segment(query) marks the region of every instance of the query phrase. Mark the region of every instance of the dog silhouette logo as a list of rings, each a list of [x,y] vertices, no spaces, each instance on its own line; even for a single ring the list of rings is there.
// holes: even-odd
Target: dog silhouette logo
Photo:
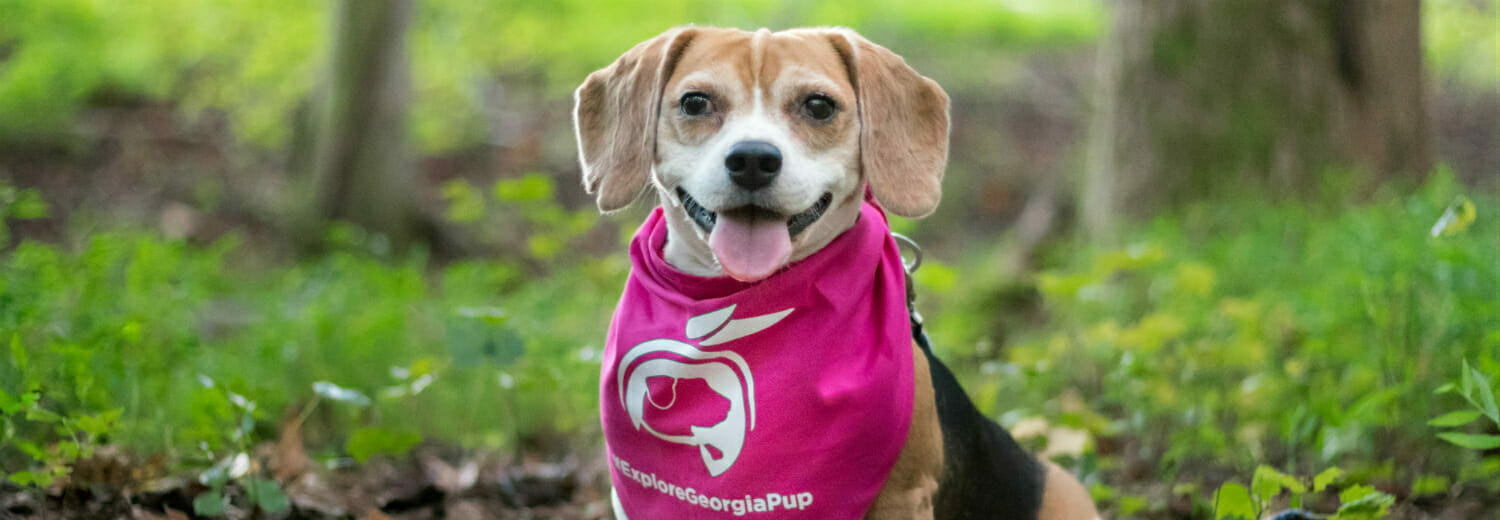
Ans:
[[[739,319],[730,319],[737,305],[730,306],[689,318],[685,325],[685,335],[690,341],[705,337],[695,345],[688,342],[665,338],[648,340],[631,347],[622,357],[617,367],[617,384],[621,402],[637,432],[643,430],[663,441],[697,447],[710,477],[717,477],[731,468],[743,450],[748,432],[755,428],[756,419],[754,378],[747,363],[738,353],[727,351],[706,351],[698,348],[724,344],[762,331],[778,323],[792,312],[792,308],[769,314]],[[706,388],[708,396],[679,396],[681,392]],[[694,424],[694,419],[710,420],[723,417],[711,425]],[[717,411],[723,409],[722,401],[727,401],[727,412],[720,416]],[[720,406],[697,406],[711,401]]]

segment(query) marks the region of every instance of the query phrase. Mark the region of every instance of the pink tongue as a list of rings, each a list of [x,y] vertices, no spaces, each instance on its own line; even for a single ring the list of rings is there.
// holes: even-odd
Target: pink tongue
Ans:
[[[790,236],[786,223],[778,220],[733,218],[720,214],[709,239],[710,245],[721,266],[728,275],[740,281],[750,282],[764,279],[786,264],[791,252]]]

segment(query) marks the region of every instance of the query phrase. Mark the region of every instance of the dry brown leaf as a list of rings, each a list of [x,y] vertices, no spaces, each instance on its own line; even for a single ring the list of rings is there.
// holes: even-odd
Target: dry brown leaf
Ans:
[[[306,472],[311,465],[311,459],[306,453],[301,429],[303,417],[300,412],[304,407],[309,405],[291,407],[281,424],[272,457],[272,462],[275,467],[274,477],[281,482],[289,482]]]

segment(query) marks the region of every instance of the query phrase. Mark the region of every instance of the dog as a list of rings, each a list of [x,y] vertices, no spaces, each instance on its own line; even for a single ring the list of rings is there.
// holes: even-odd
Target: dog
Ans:
[[[660,200],[655,243],[638,234],[631,254],[659,255],[683,283],[752,287],[772,283],[854,238],[844,238],[871,221],[870,270],[891,279],[889,235],[882,210],[913,219],[931,214],[939,203],[948,147],[949,99],[938,83],[917,73],[899,56],[846,28],[813,28],[772,32],[689,26],[675,28],[635,46],[610,65],[590,74],[576,92],[574,118],[584,186],[605,214],[625,208],[651,187]],[[805,311],[788,302],[786,311],[744,315],[745,307],[701,308],[655,333],[662,338],[622,341],[601,382],[617,518],[647,518],[648,500],[691,509],[682,516],[714,518],[771,513],[767,518],[835,518],[806,512],[841,498],[794,491],[710,498],[709,485],[738,471],[752,440],[771,435],[781,407],[755,406],[771,380],[734,351],[715,350],[728,342],[770,337]],[[1082,483],[1060,468],[1023,451],[1006,431],[977,410],[951,373],[931,352],[917,322],[900,310],[902,320],[895,375],[870,387],[872,408],[899,402],[898,419],[905,432],[886,462],[870,462],[870,470],[821,466],[815,450],[779,463],[788,471],[816,472],[829,482],[873,474],[877,482],[852,517],[875,519],[990,519],[1092,520],[1099,515]],[[647,443],[634,453],[700,456],[703,461],[651,468],[622,456],[615,442]],[[620,313],[651,314],[657,310],[630,308],[633,288],[628,285],[610,335],[626,334]],[[701,406],[711,411],[689,419],[673,416],[673,409]],[[869,300],[903,300],[905,292],[885,287]],[[699,487],[671,481],[668,472],[706,483]],[[794,357],[824,352],[821,347],[787,351]],[[879,450],[878,430],[871,438],[871,454]],[[834,269],[853,258],[824,261]],[[622,494],[622,486],[643,490],[640,495]],[[760,483],[774,488],[778,478],[761,478]],[[889,332],[891,320],[872,320]],[[830,414],[828,430],[844,416]],[[816,284],[820,274],[798,284]]]

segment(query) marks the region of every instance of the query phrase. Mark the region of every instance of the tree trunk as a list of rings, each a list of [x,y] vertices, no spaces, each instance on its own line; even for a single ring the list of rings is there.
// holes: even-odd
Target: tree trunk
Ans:
[[[1107,235],[1118,221],[1174,208],[1193,200],[1248,191],[1277,196],[1292,195],[1312,186],[1328,168],[1355,168],[1375,180],[1426,173],[1432,164],[1423,80],[1419,0],[1121,0],[1110,3],[1114,23],[1099,52],[1100,106],[1093,125],[1082,199],[1084,225],[1093,233]]]
[[[412,0],[337,0],[332,25],[333,40],[329,74],[325,79],[317,125],[314,174],[317,186],[317,211],[322,220],[344,220],[383,234],[398,246],[408,243],[418,227],[413,197],[415,180],[407,142],[407,116],[410,88],[409,55],[406,36],[413,10]]]

